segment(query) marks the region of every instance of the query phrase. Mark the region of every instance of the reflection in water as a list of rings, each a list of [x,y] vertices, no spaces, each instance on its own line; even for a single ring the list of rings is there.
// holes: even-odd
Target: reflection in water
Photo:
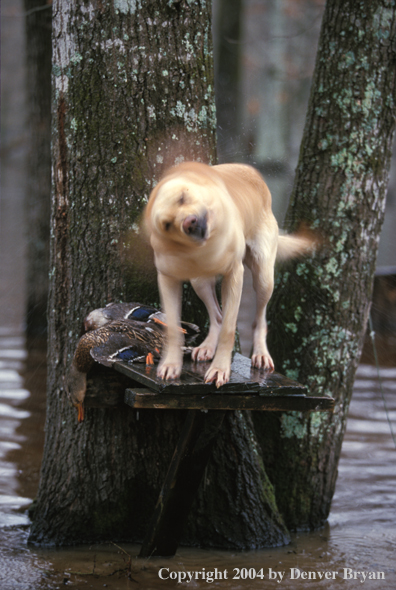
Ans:
[[[18,407],[19,403],[29,397],[30,392],[23,388],[23,379],[20,373],[23,368],[23,360],[26,356],[24,339],[7,334],[7,330],[3,330],[0,346],[0,486],[0,520],[1,526],[20,525],[27,525],[29,521],[26,514],[19,513],[32,501],[18,494],[18,469],[16,464],[9,459],[11,453],[21,450],[26,438],[16,433],[23,420],[29,418],[29,412]]]
[[[205,588],[209,585],[228,590],[255,588],[316,588],[321,575],[324,589],[345,588],[356,590],[363,583],[371,589],[394,589],[396,585],[395,551],[396,455],[378,385],[376,369],[368,364],[359,367],[339,469],[339,475],[329,523],[318,532],[294,534],[288,547],[240,553],[180,548],[175,558],[143,560],[137,558],[139,546],[107,544],[57,550],[29,548],[27,542],[29,520],[27,510],[37,490],[44,433],[45,395],[45,349],[36,345],[27,352],[24,339],[3,330],[0,337],[0,590],[49,590],[66,586],[82,589],[176,588],[180,587]],[[381,370],[384,393],[392,423],[396,424],[396,368],[388,367]],[[217,579],[210,583],[210,572],[217,572]],[[189,571],[194,578],[187,583]]]

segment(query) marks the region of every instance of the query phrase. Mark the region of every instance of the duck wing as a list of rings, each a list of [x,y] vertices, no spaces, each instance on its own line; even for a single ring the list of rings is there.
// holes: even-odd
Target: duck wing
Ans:
[[[152,354],[155,359],[159,357],[163,346],[164,336],[163,330],[154,324],[150,325],[143,325],[138,322],[133,322],[130,320],[112,322],[95,331],[98,335],[97,341],[90,351],[91,357],[97,362],[106,366],[111,366],[115,360],[121,360],[135,361],[144,360],[148,354]]]

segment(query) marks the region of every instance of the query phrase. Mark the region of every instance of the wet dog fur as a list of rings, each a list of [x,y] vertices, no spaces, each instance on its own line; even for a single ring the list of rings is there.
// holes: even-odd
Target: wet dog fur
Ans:
[[[277,221],[272,213],[270,191],[260,174],[252,167],[240,164],[224,164],[212,167],[202,163],[187,162],[169,169],[151,193],[145,212],[145,224],[153,247],[162,306],[167,318],[167,344],[158,368],[158,376],[164,379],[175,379],[180,375],[182,366],[182,335],[179,329],[181,309],[182,283],[188,279],[208,310],[211,325],[206,339],[193,350],[192,357],[197,361],[213,360],[205,376],[205,382],[215,382],[218,388],[229,380],[232,352],[243,283],[244,263],[251,269],[256,297],[256,312],[254,324],[252,366],[273,372],[274,364],[266,345],[266,307],[272,294],[274,282],[274,267],[276,258],[290,258],[306,252],[312,247],[312,239],[291,235],[279,236]],[[218,275],[223,277],[221,289],[222,310],[219,305],[215,291],[215,282]]]

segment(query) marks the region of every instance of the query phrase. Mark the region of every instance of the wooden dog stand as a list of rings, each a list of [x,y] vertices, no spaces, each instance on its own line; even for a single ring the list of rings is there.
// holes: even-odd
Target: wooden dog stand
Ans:
[[[141,548],[139,557],[162,556],[173,556],[176,552],[194,496],[201,481],[215,441],[227,410],[296,411],[334,411],[334,399],[327,397],[314,397],[308,395],[305,387],[277,373],[268,373],[252,368],[250,359],[236,353],[233,360],[230,382],[218,389],[212,384],[204,384],[204,376],[209,364],[184,361],[182,374],[177,381],[165,382],[157,378],[155,367],[116,361],[113,366],[117,371],[129,377],[143,386],[126,389],[124,402],[133,409],[188,409],[187,415],[146,535]]]

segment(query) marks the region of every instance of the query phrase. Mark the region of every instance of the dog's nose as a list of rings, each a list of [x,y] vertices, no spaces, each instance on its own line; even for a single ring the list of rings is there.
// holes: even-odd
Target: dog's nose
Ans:
[[[193,215],[189,215],[184,219],[183,224],[183,230],[186,234],[190,234],[195,232],[196,229],[198,224],[198,217]]]
[[[182,226],[183,230],[187,235],[199,240],[204,239],[206,235],[207,227],[207,221],[206,216],[199,217],[194,215],[188,215],[184,220]]]

